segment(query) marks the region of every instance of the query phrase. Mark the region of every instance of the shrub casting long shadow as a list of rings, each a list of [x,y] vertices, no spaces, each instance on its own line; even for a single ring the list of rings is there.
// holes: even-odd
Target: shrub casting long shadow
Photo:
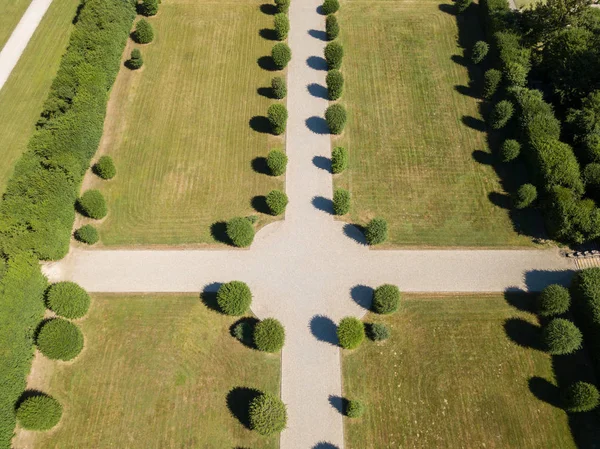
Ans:
[[[252,170],[259,174],[271,175],[271,173],[268,167],[267,162],[267,158],[263,157],[255,157],[251,162]]]
[[[308,92],[314,97],[318,98],[327,99],[329,98],[327,88],[317,83],[312,83],[307,86],[307,88]]]
[[[260,7],[261,12],[267,15],[274,15],[277,13],[277,9],[276,5],[272,4],[266,4],[268,3],[264,4],[261,4]]]
[[[327,41],[327,35],[325,31],[324,31],[312,29],[308,31],[308,33],[309,35],[314,38],[323,41]]]
[[[328,173],[332,173],[332,166],[331,159],[327,158],[323,156],[315,156],[312,161],[315,166],[328,172]]]
[[[521,318],[510,318],[505,321],[504,326],[506,335],[516,344],[523,347],[543,351],[544,347],[541,341],[541,328]]]
[[[306,61],[308,66],[311,68],[315,70],[323,71],[327,71],[328,69],[327,63],[325,59],[322,57],[314,56],[310,56]]]
[[[268,71],[277,71],[278,69],[274,62],[272,57],[270,56],[263,56],[257,59],[257,63],[259,66],[261,68]]]
[[[264,28],[259,31],[259,34],[263,39],[273,41],[278,41],[277,37],[276,32],[274,29]]]
[[[350,293],[351,297],[356,304],[367,310],[370,310],[373,296],[374,288],[364,285],[356,285],[350,289]]]
[[[528,381],[528,385],[531,392],[536,398],[553,406],[559,408],[561,407],[560,396],[560,391],[558,387],[549,381],[539,376],[533,376]]]
[[[254,330],[259,321],[256,317],[243,317],[238,320],[230,326],[230,335],[235,338],[239,341],[245,346],[252,349],[256,349],[254,342]],[[241,329],[241,337],[237,332],[238,329]]]
[[[252,198],[251,203],[252,206],[257,212],[266,214],[270,214],[270,210],[267,204],[266,200],[266,196],[262,195],[257,195]]]
[[[313,116],[306,119],[306,125],[309,130],[316,134],[329,134],[329,128],[325,119],[317,116]]]
[[[219,221],[212,224],[210,228],[211,235],[214,240],[220,243],[225,244],[229,246],[234,246],[232,241],[228,236],[226,230],[227,223],[223,221]]]
[[[256,389],[245,387],[236,387],[229,392],[226,400],[228,409],[233,416],[238,419],[240,423],[248,429],[250,429],[250,425],[249,408],[252,400],[261,395],[260,391]]]
[[[267,134],[272,134],[272,128],[271,124],[266,116],[253,116],[249,121],[249,125],[251,129],[257,132]]]
[[[332,200],[321,196],[315,196],[311,201],[313,206],[317,209],[326,213],[333,215],[334,211],[333,210],[333,204]]]
[[[257,88],[257,94],[268,99],[276,99],[273,93],[273,89],[270,87],[261,87]]]
[[[222,313],[222,311],[219,306],[217,302],[217,293],[222,284],[223,283],[215,282],[205,286],[200,294],[200,299],[205,305],[209,309],[217,312]]]
[[[312,449],[339,449],[338,446],[335,445],[328,442],[320,442],[316,444]]]
[[[367,245],[367,243],[364,232],[364,227],[360,225],[356,224],[346,223],[343,228],[344,235],[358,243],[363,245]]]
[[[328,399],[331,406],[337,411],[341,414],[344,415],[347,408],[348,403],[348,399],[335,395],[330,395]]]
[[[339,342],[337,336],[337,326],[330,318],[323,315],[315,315],[310,322],[310,328],[311,332],[315,338],[319,341],[325,342],[337,346]]]

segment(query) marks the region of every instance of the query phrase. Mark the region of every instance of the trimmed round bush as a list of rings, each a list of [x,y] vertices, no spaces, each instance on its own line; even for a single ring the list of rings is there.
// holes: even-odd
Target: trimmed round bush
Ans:
[[[250,428],[255,431],[264,436],[268,436],[282,431],[285,429],[287,421],[287,414],[285,404],[277,397],[270,394],[264,393],[251,400],[249,414]]]
[[[560,318],[555,318],[546,325],[542,332],[542,339],[549,353],[555,355],[561,355],[570,354],[581,348],[582,339],[582,335],[580,331],[571,321]]]
[[[143,0],[140,8],[143,15],[148,16],[153,16],[157,14],[158,10],[158,8],[159,0]]]
[[[587,412],[596,408],[600,401],[600,395],[595,385],[585,382],[579,381],[571,384],[562,392],[562,400],[564,409],[569,412]]]
[[[390,336],[390,330],[385,324],[381,323],[372,323],[369,327],[369,338],[373,341],[382,341],[387,340]]]
[[[337,147],[332,150],[332,171],[334,174],[338,174],[342,172],[347,168],[348,164],[348,154],[347,150],[343,147]]]
[[[326,31],[327,39],[331,41],[337,38],[339,34],[339,25],[336,16],[332,14],[326,16]]]
[[[232,281],[221,285],[217,293],[217,302],[221,311],[227,315],[238,316],[246,314],[252,302],[252,294],[247,284],[240,281]]]
[[[380,244],[386,241],[388,236],[388,231],[387,220],[380,218],[374,218],[366,225],[365,235],[368,245],[375,245]]]
[[[483,97],[489,99],[494,95],[502,79],[502,74],[499,70],[495,69],[490,69],[485,72],[484,76],[484,80]]]
[[[345,413],[347,417],[352,418],[358,418],[363,415],[365,409],[364,405],[361,401],[357,400],[348,400],[346,407]]]
[[[131,53],[130,59],[128,60],[126,64],[128,68],[132,70],[136,70],[142,67],[143,65],[143,60],[140,49],[134,49]]]
[[[329,71],[326,77],[326,83],[328,91],[329,100],[333,101],[339,99],[342,95],[344,83],[344,78],[342,74],[339,70],[333,70]]]
[[[327,44],[324,50],[324,55],[329,69],[340,69],[344,53],[343,47],[340,43],[336,41],[337,42],[331,42]]]
[[[472,2],[472,0],[457,0],[456,3],[457,12],[460,13],[462,13],[466,11],[471,4]]]
[[[490,115],[490,125],[493,129],[497,130],[503,128],[508,122],[514,113],[514,109],[513,105],[510,101],[506,100],[502,100],[495,105]]]
[[[279,13],[274,16],[274,27],[275,33],[277,40],[281,41],[286,39],[290,29],[290,25],[289,20],[287,15],[283,13]]]
[[[516,193],[514,200],[514,204],[515,208],[519,209],[523,209],[530,206],[537,198],[537,189],[534,185],[530,184],[525,184],[520,186]]]
[[[275,3],[277,7],[279,13],[285,13],[289,10],[290,4],[290,0],[275,0]]]
[[[107,214],[107,207],[103,196],[100,191],[93,189],[85,192],[77,201],[78,209],[84,216],[95,219],[103,219]]]
[[[484,60],[488,53],[489,49],[489,45],[484,41],[479,40],[481,41],[477,41],[473,47],[471,55],[472,62],[475,64],[479,64]]]
[[[227,222],[226,229],[227,235],[234,245],[238,247],[247,247],[251,245],[253,241],[255,233],[254,228],[250,220],[244,217],[236,217]]]
[[[271,54],[274,63],[279,70],[284,69],[290,61],[292,56],[290,47],[284,43],[278,43],[273,46]]]
[[[273,134],[277,135],[281,135],[285,132],[288,115],[287,109],[284,105],[279,103],[276,103],[269,106],[267,113],[268,119],[271,125]]]
[[[329,15],[334,13],[338,11],[340,7],[339,1],[337,0],[324,0],[322,7],[322,11],[325,15]]]
[[[42,325],[37,336],[36,341],[37,347],[44,355],[50,359],[68,361],[73,359],[82,351],[84,340],[83,335],[78,327],[73,323],[67,320],[60,318],[56,318],[47,321]]]
[[[74,282],[63,281],[51,285],[48,289],[46,295],[46,303],[49,309],[53,311],[60,316],[71,319],[75,319],[83,317],[88,311],[90,304],[90,297],[87,291]]]
[[[517,86],[521,87],[526,85],[528,71],[520,64],[512,62],[506,64],[504,72],[505,77],[509,84],[513,86]]]
[[[277,320],[273,318],[267,318],[258,323],[255,328],[253,337],[256,348],[262,351],[272,353],[280,351],[284,345],[285,341],[285,331],[283,325]]]
[[[325,118],[331,134],[340,134],[343,130],[345,126],[347,119],[347,115],[346,110],[343,105],[338,103],[332,105],[328,107],[325,113]]]
[[[97,229],[92,225],[88,224],[81,227],[74,232],[75,239],[83,243],[90,245],[97,243],[99,239],[99,235]]]
[[[517,158],[520,154],[521,147],[520,143],[516,140],[512,139],[506,139],[503,143],[500,149],[500,153],[502,162],[509,162]]]
[[[285,172],[288,160],[287,155],[283,151],[276,149],[270,151],[267,157],[267,165],[270,171],[273,176],[279,176],[284,174]]]
[[[110,156],[103,156],[94,164],[93,169],[94,173],[101,178],[107,180],[112,179],[116,174],[116,169],[112,159]]]
[[[398,287],[390,284],[383,284],[374,290],[372,305],[372,309],[375,313],[382,314],[389,314],[397,311],[399,307],[401,295]]]
[[[556,284],[552,284],[543,289],[538,298],[538,313],[542,316],[547,316],[545,317],[560,315],[567,312],[569,309],[571,302],[570,294],[567,288]]]
[[[284,213],[288,202],[288,198],[286,194],[282,191],[278,190],[272,190],[266,197],[266,203],[270,210],[271,214],[276,216],[280,215]]]
[[[153,41],[154,37],[154,32],[153,28],[150,23],[146,20],[142,18],[141,20],[136,23],[135,31],[133,32],[133,37],[136,42],[140,44],[147,44]]]
[[[21,426],[25,429],[39,431],[49,430],[58,424],[62,416],[62,405],[54,398],[45,394],[37,394],[26,398],[21,403],[16,412],[16,416]]]
[[[351,200],[351,196],[349,191],[345,189],[341,188],[337,188],[334,192],[333,199],[333,208],[335,215],[343,215],[347,214],[350,210]]]
[[[282,99],[286,97],[287,93],[287,87],[285,79],[281,77],[274,77],[271,82],[272,93],[274,98],[278,99]]]
[[[341,347],[345,349],[355,349],[362,343],[365,337],[365,333],[364,324],[359,319],[352,317],[346,317],[341,320],[337,330],[337,336]]]

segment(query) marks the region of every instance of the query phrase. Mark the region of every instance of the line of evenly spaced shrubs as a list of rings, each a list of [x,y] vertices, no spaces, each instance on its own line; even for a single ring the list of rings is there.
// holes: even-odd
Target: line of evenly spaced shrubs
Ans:
[[[325,0],[321,8],[323,13],[326,14],[326,36],[329,41],[324,50],[324,55],[328,68],[328,73],[326,77],[326,82],[329,100],[334,101],[339,100],[343,93],[344,79],[343,75],[340,71],[344,54],[344,50],[342,44],[334,40],[338,37],[340,29],[337,18],[334,14],[338,11],[340,6],[338,0]],[[345,107],[341,104],[337,103],[329,106],[325,113],[325,118],[331,134],[341,134],[346,124],[347,118],[347,113]]]

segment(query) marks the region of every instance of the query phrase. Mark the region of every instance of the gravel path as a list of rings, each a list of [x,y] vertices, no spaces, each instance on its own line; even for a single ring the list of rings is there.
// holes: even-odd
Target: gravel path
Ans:
[[[0,91],[20,58],[30,40],[53,0],[33,0],[3,48],[0,52]]]

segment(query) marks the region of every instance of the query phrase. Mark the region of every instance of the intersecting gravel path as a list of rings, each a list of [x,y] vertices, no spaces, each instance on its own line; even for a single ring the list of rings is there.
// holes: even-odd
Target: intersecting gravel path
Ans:
[[[51,281],[73,280],[92,292],[197,292],[218,289],[219,283],[237,279],[247,282],[254,293],[253,310],[260,319],[271,316],[283,321],[288,336],[282,355],[282,399],[287,404],[289,416],[288,427],[281,435],[281,449],[311,449],[322,443],[329,443],[331,447],[344,448],[342,416],[336,408],[342,393],[339,350],[336,345],[335,324],[345,315],[363,316],[368,307],[373,288],[385,282],[397,284],[403,291],[439,292],[503,291],[507,289],[539,290],[550,282],[567,282],[574,265],[555,250],[542,251],[522,250],[414,250],[372,251],[365,246],[357,229],[334,220],[332,214],[332,178],[327,166],[330,156],[330,140],[323,117],[328,102],[325,98],[324,17],[316,12],[321,0],[295,0],[290,9],[291,30],[289,41],[293,55],[288,74],[288,99],[289,117],[287,139],[288,165],[286,188],[290,201],[285,220],[268,226],[260,232],[250,250],[119,250],[101,251],[73,249],[63,261],[46,264],[43,269]]]
[[[6,43],[0,52],[0,91],[9,77],[46,12],[53,0],[33,0]]]

